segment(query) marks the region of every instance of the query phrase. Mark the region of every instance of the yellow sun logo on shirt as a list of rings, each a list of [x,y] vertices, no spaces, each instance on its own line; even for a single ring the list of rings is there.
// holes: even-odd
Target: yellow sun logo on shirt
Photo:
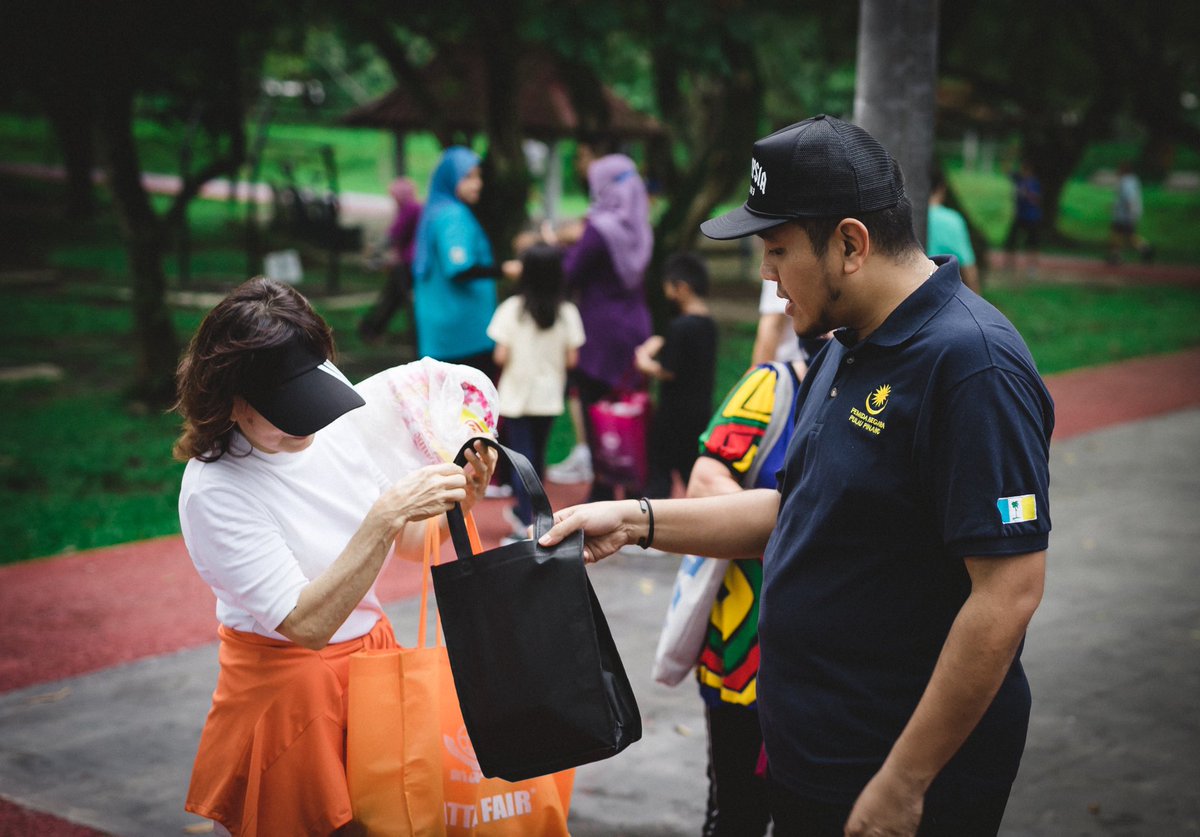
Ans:
[[[874,416],[882,412],[886,405],[891,392],[891,386],[886,384],[880,386],[873,392],[868,397],[866,401],[866,408],[869,414]]]

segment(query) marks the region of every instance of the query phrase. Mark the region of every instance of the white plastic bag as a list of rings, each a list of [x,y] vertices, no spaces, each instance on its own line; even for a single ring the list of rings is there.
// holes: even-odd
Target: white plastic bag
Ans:
[[[657,682],[672,686],[678,684],[697,664],[709,623],[713,605],[729,565],[727,560],[685,555],[681,560],[670,602],[655,654],[652,675]]]
[[[476,435],[495,436],[498,398],[494,385],[484,373],[472,367],[424,358],[418,361],[387,369],[360,382],[355,388],[364,398],[366,405],[347,414],[354,421],[378,466],[393,481],[421,466],[451,461],[465,442]]]

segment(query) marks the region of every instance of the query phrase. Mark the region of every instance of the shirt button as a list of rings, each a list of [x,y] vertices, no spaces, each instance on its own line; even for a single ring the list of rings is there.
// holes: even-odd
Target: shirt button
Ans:
[[[838,391],[837,387],[835,387],[831,389],[830,393],[830,397],[832,398],[836,398],[838,393]]]
[[[847,365],[851,365],[855,362],[855,358],[852,356],[846,358],[845,362]]]

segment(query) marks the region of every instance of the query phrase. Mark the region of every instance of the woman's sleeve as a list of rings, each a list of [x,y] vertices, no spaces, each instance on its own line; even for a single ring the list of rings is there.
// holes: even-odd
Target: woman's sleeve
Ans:
[[[562,306],[561,310],[567,329],[568,347],[578,349],[586,343],[586,335],[581,316],[577,306],[567,301]]]
[[[581,238],[565,252],[563,262],[564,277],[569,288],[577,288],[586,283],[588,277],[594,273],[597,262],[604,251],[604,244],[599,235],[591,225],[587,225]]]
[[[487,329],[487,336],[495,342],[502,345],[511,345],[513,341],[513,331],[516,324],[517,311],[516,306],[520,304],[519,297],[511,297],[500,304],[493,315]]]
[[[309,583],[269,511],[249,495],[226,489],[210,489],[190,496],[182,512],[187,517],[189,534],[187,548],[200,575],[225,604],[251,614],[263,627],[272,630],[281,624],[297,603],[301,590]]]
[[[456,212],[446,212],[434,232],[434,250],[438,262],[445,266],[445,275],[452,277],[476,265],[476,254],[471,251],[472,231],[469,226],[468,220]]]

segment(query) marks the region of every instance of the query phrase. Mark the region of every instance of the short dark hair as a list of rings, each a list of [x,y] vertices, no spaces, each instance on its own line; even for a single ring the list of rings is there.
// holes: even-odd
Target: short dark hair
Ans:
[[[874,212],[853,216],[865,226],[870,236],[872,248],[879,254],[894,258],[922,249],[914,231],[912,205],[903,187],[903,175],[899,165],[893,159],[893,177],[901,187],[900,199],[894,206]],[[828,216],[813,218],[797,218],[792,220],[808,235],[815,256],[819,258],[825,256],[830,241],[838,225],[847,216]]]
[[[710,284],[709,272],[703,259],[694,252],[677,252],[668,257],[663,267],[663,281],[668,283],[675,282],[687,284],[698,297],[706,297],[708,293]]]
[[[245,391],[252,358],[256,351],[276,347],[298,335],[313,352],[333,361],[335,352],[331,330],[303,296],[290,285],[260,276],[246,282],[232,291],[208,313],[194,335],[178,366],[176,377],[178,397],[173,409],[183,417],[184,425],[173,451],[176,458],[184,461],[193,458],[208,462],[217,460],[229,450],[233,428],[231,414],[235,397]]]

